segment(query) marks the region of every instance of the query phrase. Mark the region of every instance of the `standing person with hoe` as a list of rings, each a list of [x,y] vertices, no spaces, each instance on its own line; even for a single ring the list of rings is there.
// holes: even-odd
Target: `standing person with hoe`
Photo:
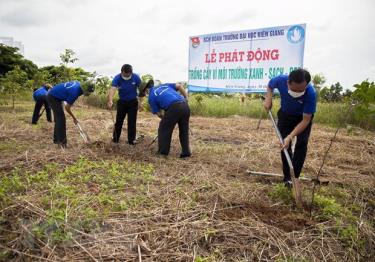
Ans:
[[[68,113],[73,119],[75,126],[79,122],[71,110],[71,108],[74,103],[82,94],[86,96],[90,95],[94,90],[94,84],[88,81],[80,83],[79,81],[72,81],[55,85],[48,93],[47,100],[53,111],[54,119],[55,123],[54,130],[53,142],[63,148],[67,147],[66,126],[66,120],[63,105],[65,101],[65,109]]]
[[[133,72],[132,66],[128,64],[124,64],[121,69],[121,73],[117,75],[113,78],[112,85],[109,91],[107,104],[109,109],[111,110],[113,103],[113,97],[117,89],[119,94],[119,99],[117,103],[117,107],[116,120],[113,135],[112,142],[119,143],[120,138],[123,124],[125,119],[126,115],[128,115],[128,142],[131,146],[135,144],[136,134],[136,129],[137,115],[138,109],[141,109],[142,105],[142,100],[138,101],[138,89],[141,83],[141,80],[139,76]]]
[[[158,130],[158,154],[166,156],[169,154],[172,135],[175,125],[178,124],[179,130],[179,138],[182,150],[179,158],[186,158],[191,156],[189,141],[189,126],[190,110],[187,101],[187,94],[182,85],[178,83],[171,83],[161,84],[158,86],[154,86],[154,82],[152,78],[145,82],[147,83],[142,83],[141,93],[142,97],[148,93],[148,101],[150,105],[152,113],[157,115],[161,119]],[[163,109],[165,113],[161,113]]]
[[[36,123],[38,122],[40,115],[41,117],[40,110],[44,104],[44,106],[46,113],[47,120],[48,122],[52,122],[51,113],[51,109],[47,101],[47,96],[48,90],[52,87],[50,84],[46,83],[41,87],[33,92],[33,98],[35,102],[34,112],[33,113],[32,120],[32,124],[38,124]]]
[[[272,97],[274,88],[279,90],[281,102],[281,107],[277,113],[278,117],[277,126],[283,139],[282,150],[287,149],[291,158],[296,178],[299,178],[307,153],[307,147],[312,125],[312,121],[316,110],[317,99],[315,90],[311,83],[311,75],[307,70],[301,69],[293,70],[289,75],[282,75],[272,78],[268,84],[266,97],[264,103],[264,107],[268,112],[272,107]],[[291,188],[292,184],[290,171],[285,154],[281,150],[281,155],[283,166],[284,182],[286,187]],[[297,137],[294,153],[292,155],[291,144],[293,137]]]

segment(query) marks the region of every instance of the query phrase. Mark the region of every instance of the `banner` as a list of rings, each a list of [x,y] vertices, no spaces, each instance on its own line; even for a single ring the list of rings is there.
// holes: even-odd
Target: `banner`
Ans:
[[[188,88],[189,92],[229,92],[252,93],[264,93],[270,79],[281,74],[287,74],[291,71],[297,68],[303,67],[304,48],[306,32],[306,24],[300,24],[298,25],[284,26],[251,30],[212,34],[190,37],[189,40],[189,55]]]

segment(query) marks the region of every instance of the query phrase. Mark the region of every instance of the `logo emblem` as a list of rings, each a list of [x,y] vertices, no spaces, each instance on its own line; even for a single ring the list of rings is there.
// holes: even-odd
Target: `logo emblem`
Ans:
[[[200,38],[198,37],[191,37],[191,43],[193,48],[195,48],[199,46],[200,42]]]
[[[305,31],[303,27],[298,25],[290,27],[287,34],[287,38],[289,42],[294,43],[298,43],[304,40],[305,35]]]

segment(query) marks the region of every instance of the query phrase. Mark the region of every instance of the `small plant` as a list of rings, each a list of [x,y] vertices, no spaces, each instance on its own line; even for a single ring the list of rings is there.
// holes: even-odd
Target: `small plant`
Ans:
[[[291,190],[290,190],[284,186],[285,185],[280,183],[275,185],[274,185],[272,190],[269,194],[270,197],[274,199],[283,201],[286,204],[290,204],[293,202],[293,198]]]

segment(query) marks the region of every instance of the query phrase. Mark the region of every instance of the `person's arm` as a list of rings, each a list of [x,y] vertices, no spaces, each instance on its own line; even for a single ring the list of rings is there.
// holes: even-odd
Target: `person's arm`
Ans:
[[[264,102],[263,101],[263,105],[266,111],[267,111],[271,110],[272,106],[272,99],[273,93],[273,89],[268,86],[267,89],[267,91]]]
[[[160,111],[156,113],[159,118],[162,119],[164,115],[162,111]]]
[[[78,122],[77,118],[75,117],[71,110],[71,106],[73,106],[67,103],[65,106],[65,109],[72,118],[73,118],[74,124],[77,124]]]
[[[284,138],[284,144],[282,145],[282,149],[286,148],[286,150],[289,146],[293,138],[303,132],[307,126],[308,126],[311,121],[312,117],[312,114],[307,114],[305,113],[304,112],[302,121],[298,124],[288,136]]]
[[[109,109],[111,109],[113,105],[113,97],[115,93],[117,88],[113,86],[109,89],[108,96],[108,101],[107,105]]]
[[[176,90],[178,91],[183,95],[186,100],[188,100],[188,95],[186,91],[180,83],[176,83]]]

